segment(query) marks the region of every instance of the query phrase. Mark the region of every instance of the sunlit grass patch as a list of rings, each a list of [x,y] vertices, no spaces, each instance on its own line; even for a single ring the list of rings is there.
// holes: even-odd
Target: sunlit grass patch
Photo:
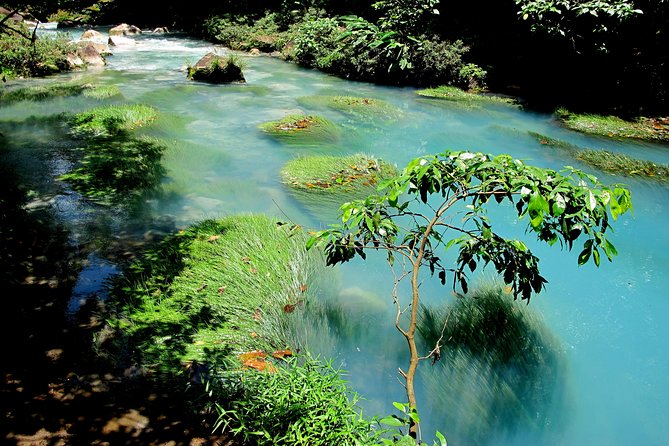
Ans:
[[[114,293],[120,309],[118,324],[141,350],[145,363],[160,368],[178,368],[181,362],[193,360],[215,362],[226,362],[239,368],[243,365],[236,359],[239,354],[257,350],[271,353],[273,349],[286,349],[286,340],[273,327],[277,318],[286,316],[306,298],[307,284],[315,267],[323,263],[317,252],[305,250],[305,236],[299,228],[281,224],[265,216],[245,215],[216,220],[207,220],[169,238],[147,253],[144,260],[135,264]]]
[[[83,95],[90,98],[101,100],[119,96],[122,96],[121,91],[118,86],[114,85],[91,85],[83,90]]]
[[[288,162],[283,168],[281,172],[282,181],[287,185],[293,188],[308,191],[335,194],[356,194],[362,192],[366,194],[373,192],[381,181],[397,174],[396,168],[392,165],[363,154],[342,157],[332,156],[316,156],[298,157]]]
[[[302,145],[306,145],[322,143],[335,143],[339,138],[340,132],[334,123],[322,117],[311,115],[290,115],[282,119],[265,123],[259,126],[260,130],[269,135],[289,144]]]
[[[323,96],[316,95],[312,96],[306,96],[298,98],[298,102],[304,106],[313,107],[325,107],[365,118],[395,119],[401,116],[402,111],[388,102],[379,99],[362,97],[346,96]]]
[[[31,86],[11,89],[0,88],[0,105],[5,105],[16,102],[25,101],[39,101],[57,97],[77,96],[90,87],[86,84],[78,83],[59,83],[55,84]]]
[[[140,104],[134,105],[112,105],[99,107],[76,114],[70,121],[71,132],[74,136],[83,137],[107,137],[116,135],[133,130],[152,123],[157,118],[157,111],[153,108],[149,106]]]
[[[615,116],[607,116],[588,114],[577,114],[561,108],[556,110],[555,114],[559,121],[567,128],[584,133],[611,138],[627,138],[651,141],[661,141],[665,142],[669,141],[669,123],[661,120],[646,118],[639,118],[635,121],[627,121]]]
[[[436,99],[440,99],[472,105],[483,104],[513,104],[516,102],[512,99],[498,96],[470,93],[453,86],[438,86],[440,87],[418,90],[416,93],[421,96]]]
[[[638,176],[653,179],[664,182],[669,182],[669,165],[663,164],[657,164],[650,161],[636,159],[621,153],[616,153],[604,150],[583,150],[576,153],[576,158],[585,163],[591,166],[612,174],[627,176]]]

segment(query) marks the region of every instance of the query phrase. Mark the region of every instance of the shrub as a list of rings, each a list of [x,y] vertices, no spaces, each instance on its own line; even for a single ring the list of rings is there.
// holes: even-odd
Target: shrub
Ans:
[[[30,40],[10,31],[0,33],[0,69],[3,75],[11,78],[18,77],[25,77],[42,76],[69,70],[69,65],[67,61],[67,55],[75,51],[75,46],[65,34],[58,34],[54,37],[39,37],[32,45]],[[20,26],[24,34],[29,35],[30,31],[23,24],[17,24],[13,26]]]
[[[299,64],[303,65],[316,67],[320,69],[327,70],[333,69],[340,54],[341,45],[339,40],[342,35],[342,30],[337,19],[331,18],[320,18],[309,22],[304,22],[297,27],[294,43],[294,51],[295,59]]]

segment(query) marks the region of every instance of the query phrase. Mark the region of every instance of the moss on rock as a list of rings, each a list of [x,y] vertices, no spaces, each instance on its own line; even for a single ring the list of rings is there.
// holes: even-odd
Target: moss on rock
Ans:
[[[234,55],[229,55],[225,58],[214,53],[208,53],[203,57],[194,65],[188,68],[188,79],[193,80],[217,84],[226,83],[242,83],[246,81],[242,71],[243,65],[240,59]]]

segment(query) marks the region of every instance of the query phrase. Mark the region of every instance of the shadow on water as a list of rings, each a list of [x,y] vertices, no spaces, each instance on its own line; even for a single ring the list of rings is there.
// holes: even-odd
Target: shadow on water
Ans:
[[[199,415],[192,411],[189,402],[192,396],[186,388],[169,387],[152,381],[130,362],[115,363],[100,356],[93,343],[104,324],[104,279],[89,288],[82,287],[80,273],[89,267],[91,276],[97,276],[90,259],[97,256],[118,263],[120,258],[130,258],[147,244],[174,228],[169,219],[154,219],[143,207],[109,208],[92,218],[91,205],[53,179],[64,170],[62,151],[72,147],[60,130],[58,119],[32,119],[21,123],[0,121],[0,280],[3,307],[0,318],[0,333],[2,345],[0,399],[3,421],[0,425],[0,443],[21,445],[108,444],[231,444],[202,425]],[[72,305],[72,295],[79,286],[82,304]],[[130,215],[135,223],[126,224]]]

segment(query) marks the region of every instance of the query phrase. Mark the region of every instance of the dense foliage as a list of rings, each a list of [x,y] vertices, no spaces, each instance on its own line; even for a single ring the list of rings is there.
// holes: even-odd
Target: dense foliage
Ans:
[[[27,28],[23,23],[8,21],[0,25],[0,77],[5,78],[40,76],[56,73],[70,69],[66,56],[74,51],[74,46],[65,35],[59,35],[53,38],[32,38],[32,30]],[[4,16],[0,14],[0,21]]]

